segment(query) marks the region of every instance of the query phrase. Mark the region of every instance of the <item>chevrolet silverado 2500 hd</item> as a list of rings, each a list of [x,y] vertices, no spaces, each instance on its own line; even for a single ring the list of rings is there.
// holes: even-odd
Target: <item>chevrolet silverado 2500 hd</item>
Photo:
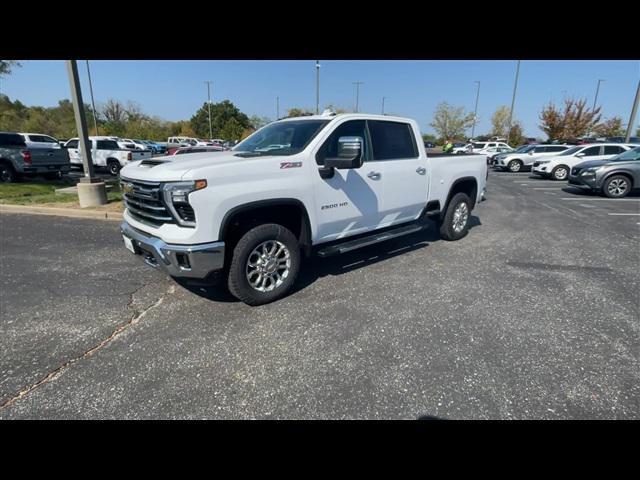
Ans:
[[[188,154],[177,157],[163,157],[129,163],[120,172],[126,207],[121,230],[126,247],[148,264],[176,277],[204,279],[214,272],[223,279],[233,295],[249,305],[260,305],[281,297],[292,287],[300,268],[302,255],[330,256],[421,230],[430,223],[421,221],[424,217],[435,219],[445,240],[456,240],[466,236],[471,211],[483,195],[487,177],[485,157],[480,155],[427,157],[417,123],[406,118],[361,114],[336,114],[326,112],[321,115],[284,119],[263,127],[229,151]],[[277,149],[264,149],[277,144]]]

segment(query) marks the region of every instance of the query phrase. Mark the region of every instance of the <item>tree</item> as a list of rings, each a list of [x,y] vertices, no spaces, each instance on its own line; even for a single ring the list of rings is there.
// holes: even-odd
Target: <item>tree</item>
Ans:
[[[245,128],[251,128],[251,124],[248,116],[240,111],[233,103],[228,100],[211,104],[211,122],[213,138],[219,138],[230,139],[225,137],[225,133],[237,132],[236,140]],[[194,114],[190,121],[191,127],[198,138],[209,138],[209,107],[206,101],[201,108]],[[226,127],[230,121],[232,125]]]
[[[467,129],[473,124],[474,118],[473,112],[465,114],[464,107],[454,107],[443,101],[437,106],[433,122],[429,124],[434,128],[441,138],[445,140],[450,139],[463,138]]]
[[[295,108],[288,109],[287,112],[287,117],[292,117],[309,116],[314,115],[314,113],[306,109],[304,109],[293,107]]]
[[[515,147],[524,144],[525,140],[521,123],[518,121],[513,122],[507,143],[510,145]]]
[[[623,127],[622,119],[618,116],[615,116],[597,125],[593,129],[593,133],[598,136],[605,137],[621,136],[625,135],[626,131]]]
[[[551,103],[544,107],[540,115],[541,123],[540,127],[548,136],[550,140],[569,139],[574,139],[584,136],[587,132],[592,131],[594,127],[599,121],[601,117],[599,107],[594,110],[590,109],[586,106],[586,99],[577,100],[573,99],[566,99],[562,110]]]
[[[494,113],[491,119],[492,129],[491,135],[493,136],[506,137],[508,133],[509,127],[510,108],[506,106],[500,106]]]
[[[253,130],[256,130],[266,125],[272,121],[270,118],[264,116],[262,117],[255,115],[254,115],[249,118],[250,124]]]
[[[431,134],[423,134],[422,137],[424,142],[438,143],[437,142],[437,138],[435,135]]]
[[[18,61],[12,60],[0,60],[0,76],[3,76],[10,75],[13,67],[20,67],[21,65]]]

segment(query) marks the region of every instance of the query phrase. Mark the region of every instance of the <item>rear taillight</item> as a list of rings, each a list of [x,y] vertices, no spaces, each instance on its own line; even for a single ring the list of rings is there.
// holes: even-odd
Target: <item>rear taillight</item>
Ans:
[[[23,158],[24,163],[27,164],[31,165],[32,163],[32,161],[31,152],[27,150],[23,151],[22,150],[21,154]]]
[[[127,160],[130,161],[132,160],[132,153],[130,152],[128,152],[127,156]]]

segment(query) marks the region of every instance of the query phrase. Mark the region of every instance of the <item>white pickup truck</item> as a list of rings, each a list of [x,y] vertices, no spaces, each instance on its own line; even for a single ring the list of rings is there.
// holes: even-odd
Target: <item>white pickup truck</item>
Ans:
[[[457,240],[467,235],[471,210],[483,198],[487,177],[487,166],[483,155],[427,157],[417,123],[409,119],[389,116],[325,112],[321,115],[284,119],[263,127],[229,151],[189,154],[130,163],[120,171],[126,207],[121,229],[126,247],[149,264],[173,276],[199,279],[222,278],[233,295],[249,305],[260,305],[281,297],[293,286],[300,268],[302,255],[330,256],[428,228],[427,217],[436,221],[445,240]],[[269,145],[281,145],[279,149],[263,150]]]
[[[129,162],[142,160],[146,158],[151,158],[151,150],[132,150],[121,148],[117,141],[112,138],[106,137],[88,137],[92,145],[92,159],[95,166],[102,167],[106,167],[113,176],[117,175],[122,167],[123,167]],[[67,150],[69,154],[69,160],[72,167],[82,168],[82,159],[78,138],[71,138],[64,146]]]

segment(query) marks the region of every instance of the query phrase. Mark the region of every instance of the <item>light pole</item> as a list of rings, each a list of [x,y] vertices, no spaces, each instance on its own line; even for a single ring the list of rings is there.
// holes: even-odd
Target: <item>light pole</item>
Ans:
[[[606,81],[603,79],[599,79],[597,83],[597,87],[594,99],[594,102],[592,110],[595,111],[598,96],[601,82]]]
[[[280,117],[279,112],[279,97],[276,97],[276,112],[277,112],[276,116],[276,120],[279,120]]]
[[[387,98],[383,96],[382,99],[382,109],[381,114],[384,115],[385,98]]]
[[[92,106],[93,111],[94,127],[95,128],[96,136],[99,135],[97,124],[97,117],[93,92],[92,85],[91,75],[90,73],[89,62],[90,61],[86,60],[86,64],[88,76]]]
[[[316,60],[316,65],[315,63],[316,69],[316,114],[319,114],[319,95],[320,69],[321,65],[320,65],[318,60]]]
[[[212,127],[211,110],[211,106],[210,87],[211,81],[204,81],[207,85],[208,99],[208,109],[209,129],[210,134],[209,136],[209,140],[212,140]]]
[[[473,82],[477,84],[477,91],[475,104],[474,115],[473,123],[472,128],[472,133],[471,138],[474,139],[475,128],[477,121],[477,113],[479,97],[480,87],[480,81]]]
[[[640,81],[639,81],[631,114],[628,124],[625,139],[626,144],[629,142],[633,126],[637,113],[638,107],[640,100]]]
[[[358,113],[359,103],[359,89],[360,85],[364,83],[359,81],[358,82],[354,82],[352,83],[356,85],[356,98],[355,113]]]
[[[88,137],[84,107],[81,90],[77,64],[75,60],[68,60],[66,61],[74,113],[81,151],[81,155],[84,169],[84,176],[77,185],[80,207],[83,208],[91,206],[103,205],[107,203],[106,190],[105,183],[95,178],[92,158],[91,143]]]
[[[521,60],[518,60],[517,65],[516,75],[514,85],[511,108],[510,110],[508,134],[507,135],[507,143],[509,142],[512,125],[513,112],[515,103],[516,93],[518,81],[520,65]]]

